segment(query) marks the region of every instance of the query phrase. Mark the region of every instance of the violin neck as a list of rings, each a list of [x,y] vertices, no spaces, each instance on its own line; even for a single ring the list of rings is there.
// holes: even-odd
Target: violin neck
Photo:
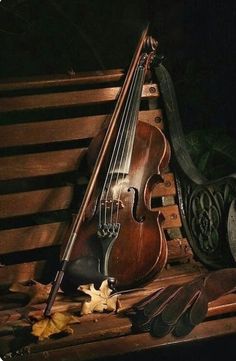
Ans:
[[[135,71],[124,107],[123,111],[121,116],[120,123],[114,148],[112,154],[111,160],[109,168],[109,173],[118,174],[128,174],[129,172],[133,147],[138,116],[141,98],[143,84],[145,79],[146,70],[145,66],[141,60],[140,63],[137,67]],[[141,58],[145,56],[145,53]]]

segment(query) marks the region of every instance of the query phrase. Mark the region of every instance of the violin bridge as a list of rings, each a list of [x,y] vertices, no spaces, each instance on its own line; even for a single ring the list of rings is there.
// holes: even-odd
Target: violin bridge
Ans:
[[[105,211],[112,209],[113,212],[117,211],[117,209],[123,209],[124,207],[124,205],[122,201],[121,200],[109,199],[105,200],[103,198],[100,202],[101,209]]]

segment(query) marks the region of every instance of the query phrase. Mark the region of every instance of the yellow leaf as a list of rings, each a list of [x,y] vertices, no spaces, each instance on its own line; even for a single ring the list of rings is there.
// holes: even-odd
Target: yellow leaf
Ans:
[[[109,287],[108,285],[108,281],[104,279],[98,291],[95,289],[94,284],[80,286],[79,289],[90,296],[92,300],[83,302],[81,309],[81,315],[83,315],[91,313],[97,311],[95,312],[112,311],[116,311],[118,308],[119,303],[118,302],[118,295],[110,296],[112,291]]]
[[[56,312],[50,317],[44,318],[41,320],[35,323],[32,327],[32,334],[37,337],[40,339],[38,340],[43,340],[47,338],[52,335],[60,333],[60,332],[73,333],[73,330],[67,325],[74,323],[78,323],[80,322],[78,317],[65,313]]]

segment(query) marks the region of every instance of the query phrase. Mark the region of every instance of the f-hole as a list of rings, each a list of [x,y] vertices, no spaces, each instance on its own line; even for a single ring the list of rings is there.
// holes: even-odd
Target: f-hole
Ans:
[[[139,193],[137,189],[133,187],[129,187],[131,188],[128,188],[129,193],[132,190],[134,193],[134,199],[132,211],[133,218],[139,223],[144,222],[145,218],[145,216],[138,217],[137,214],[137,207],[139,199]]]

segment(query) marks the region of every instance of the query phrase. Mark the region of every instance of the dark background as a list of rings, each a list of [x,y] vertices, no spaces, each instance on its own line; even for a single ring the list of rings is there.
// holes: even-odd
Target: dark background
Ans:
[[[192,154],[202,171],[216,168],[217,163],[221,164],[214,177],[226,175],[236,170],[236,148],[235,144],[236,128],[234,118],[234,78],[236,57],[235,32],[236,1],[226,0],[90,0],[0,0],[0,78],[67,73],[114,68],[127,68],[135,48],[141,30],[146,22],[150,22],[151,33],[159,40],[159,52],[165,55],[164,63],[172,75],[175,85],[185,133],[197,131],[191,134],[190,145],[198,144],[197,154]],[[222,164],[227,164],[224,170]],[[212,176],[209,171],[207,176]]]

